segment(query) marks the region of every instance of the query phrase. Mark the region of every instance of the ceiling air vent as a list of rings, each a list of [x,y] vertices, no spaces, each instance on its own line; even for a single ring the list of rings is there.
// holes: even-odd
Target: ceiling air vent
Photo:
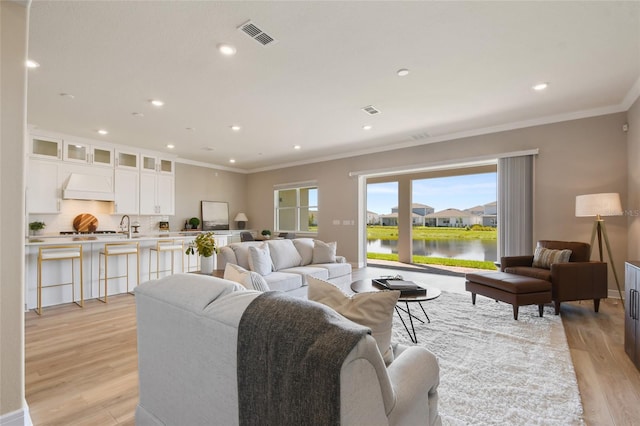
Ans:
[[[376,115],[382,112],[370,104],[369,106],[363,107],[362,110],[368,114],[371,115]]]
[[[248,21],[237,28],[246,34],[253,39],[260,43],[261,45],[265,46],[276,43],[276,40],[265,32],[251,21]]]

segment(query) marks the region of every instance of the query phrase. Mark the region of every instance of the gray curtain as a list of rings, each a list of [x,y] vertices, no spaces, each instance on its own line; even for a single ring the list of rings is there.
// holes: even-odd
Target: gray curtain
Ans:
[[[497,197],[498,245],[498,256],[531,255],[533,250],[533,155],[501,158],[498,161],[498,193]]]

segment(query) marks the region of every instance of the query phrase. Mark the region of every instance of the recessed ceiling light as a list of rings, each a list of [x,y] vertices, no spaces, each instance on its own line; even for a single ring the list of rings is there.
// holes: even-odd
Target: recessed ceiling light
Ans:
[[[372,126],[370,125],[365,125],[361,128],[364,130],[371,130],[372,128]]]
[[[241,126],[237,125],[234,125],[230,126],[231,130],[236,131],[236,132],[241,130]]]
[[[74,95],[67,93],[62,93],[58,94],[62,97],[64,97],[70,99],[74,99],[75,97]]]
[[[77,144],[74,146],[77,148],[81,148],[84,146]]]
[[[27,60],[26,62],[26,66],[29,68],[36,68],[40,67],[40,64],[37,62],[33,60]]]
[[[99,133],[101,135],[107,135],[108,133],[108,131],[104,129],[100,129],[96,132]]]
[[[144,116],[144,114],[139,112],[133,112],[132,115],[133,116],[137,118],[145,117]]]
[[[191,127],[188,127],[184,129],[190,132],[196,131],[195,130],[195,129]]]
[[[233,46],[228,44],[222,43],[217,45],[217,48],[220,53],[226,56],[232,56],[236,54],[236,48]]]
[[[232,158],[228,161],[231,163],[235,163],[237,161],[233,158]]]
[[[157,107],[160,107],[164,105],[164,102],[160,100],[154,99],[150,100],[150,102],[151,104]]]
[[[172,144],[168,144],[165,146],[169,149],[174,149],[175,147],[176,146]]]
[[[402,68],[404,69],[398,69],[397,74],[399,76],[406,76],[408,75],[410,71],[407,69]]]
[[[301,146],[299,145],[294,145],[293,149],[294,148],[296,150],[300,150],[301,148]]]
[[[206,151],[214,151],[215,149],[215,148],[210,146],[206,146],[206,147],[201,148]]]
[[[542,91],[546,89],[547,89],[549,84],[546,82],[541,82],[543,83],[539,83],[533,86],[532,85],[533,90],[538,91]]]

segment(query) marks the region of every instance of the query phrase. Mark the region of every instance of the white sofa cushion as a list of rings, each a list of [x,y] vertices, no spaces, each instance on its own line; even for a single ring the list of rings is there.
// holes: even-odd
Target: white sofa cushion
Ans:
[[[263,277],[269,286],[270,290],[281,291],[290,291],[299,288],[303,286],[303,279],[302,275],[293,273],[288,273],[279,271],[275,271]]]
[[[302,278],[302,284],[307,285],[308,283],[306,277],[309,276],[325,280],[329,279],[328,269],[317,266],[308,265],[310,266],[301,266],[293,268],[280,270],[281,272],[301,274]]]
[[[312,277],[308,277],[309,288],[308,293],[309,299],[329,306],[345,317],[359,324],[370,328],[385,362],[388,366],[393,360],[394,355],[391,343],[394,309],[397,303],[400,293],[399,291],[382,291],[359,293],[349,296],[336,286],[328,282]]]
[[[267,242],[269,249],[271,258],[273,265],[273,269],[277,271],[298,266],[300,265],[302,259],[291,239],[283,239],[281,240],[271,240]]]
[[[311,238],[297,238],[292,240],[294,245],[296,248],[302,259],[300,265],[302,266],[306,265],[311,264],[313,260],[313,256],[314,240]]]
[[[263,276],[269,275],[272,271],[272,261],[270,256],[269,247],[267,244],[264,243],[257,247],[255,246],[249,246],[249,269]]]
[[[326,263],[324,264],[319,264],[317,265],[313,264],[309,266],[312,266],[327,269],[328,273],[328,279],[349,275],[351,274],[352,268],[349,263]]]
[[[254,246],[260,246],[263,242],[244,242],[240,243],[233,243],[228,246],[232,249],[235,255],[238,266],[239,265],[246,269],[250,269],[249,260],[249,247]]]
[[[337,242],[331,242],[327,243],[319,240],[314,240],[313,255],[312,263],[316,264],[327,263],[332,263],[336,262],[336,258]]]
[[[246,288],[250,290],[265,291],[269,291],[270,289],[264,278],[259,274],[255,272],[247,270],[238,265],[227,263],[224,272],[224,279],[236,282],[241,284]]]

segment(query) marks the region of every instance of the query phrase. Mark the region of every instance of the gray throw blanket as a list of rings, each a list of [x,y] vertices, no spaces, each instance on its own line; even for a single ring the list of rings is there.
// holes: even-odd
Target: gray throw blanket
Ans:
[[[244,312],[239,325],[237,351],[237,371],[240,426],[275,425],[338,425],[340,420],[340,371],[343,361],[359,340],[371,330],[348,320],[321,304],[291,297],[279,292],[266,292],[254,299]]]

